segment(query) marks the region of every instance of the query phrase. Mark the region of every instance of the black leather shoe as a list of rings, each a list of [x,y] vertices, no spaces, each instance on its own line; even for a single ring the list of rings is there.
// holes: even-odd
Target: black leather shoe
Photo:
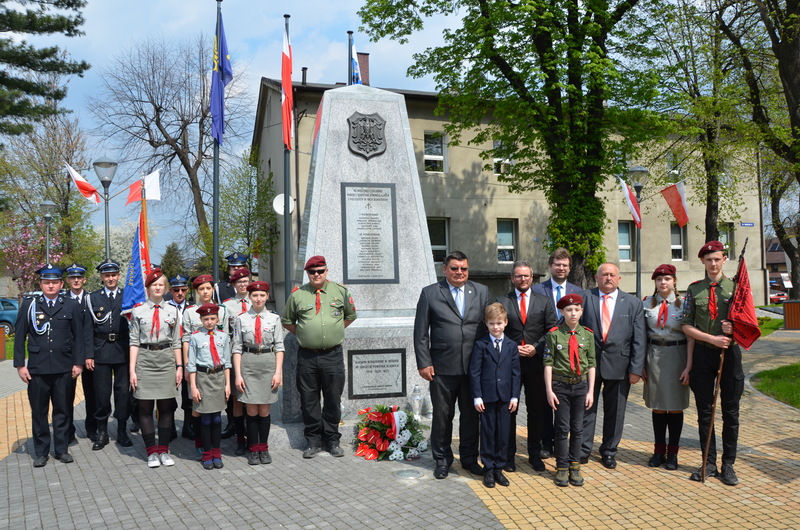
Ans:
[[[246,443],[242,442],[243,443],[238,443],[235,451],[235,455],[238,456],[243,456],[247,451],[247,447]]]
[[[231,437],[235,434],[235,425],[234,423],[231,419],[227,424],[225,428],[221,431],[221,438],[223,439],[227,439]]]
[[[489,472],[491,473],[485,473],[483,477],[483,482],[486,487],[490,488],[494,488],[495,486],[495,477],[494,473]]]
[[[541,459],[544,460],[552,457],[552,451],[546,449],[542,449],[539,453]]]
[[[434,478],[439,479],[445,479],[449,473],[449,467],[443,464],[441,465],[436,465],[433,474]]]
[[[730,486],[734,486],[739,484],[738,478],[736,475],[732,465],[727,464],[723,464],[721,472],[718,476],[719,479],[722,483]]]
[[[590,463],[589,462],[589,457],[587,456],[585,457],[580,457],[580,462],[582,465]]]
[[[504,466],[503,467],[503,471],[510,472],[516,472],[516,468],[517,470],[515,463],[511,463]]]
[[[344,457],[345,453],[338,443],[333,443],[328,446],[328,450],[331,455],[335,457]]]
[[[652,456],[648,462],[648,466],[653,468],[661,466],[666,460],[665,454],[659,454],[657,453]]]
[[[97,436],[97,440],[93,443],[92,450],[96,451],[101,450],[109,443],[109,438],[108,434],[107,429],[100,427],[102,428],[98,428]]]
[[[718,476],[718,471],[715,465],[709,464],[706,468],[706,478],[713,478]],[[693,481],[698,482],[702,482],[702,468],[698,468],[698,470],[692,473],[689,478]]]
[[[481,465],[476,462],[466,465],[462,465],[462,467],[474,475],[484,475],[484,469]]]
[[[308,448],[303,451],[302,456],[305,459],[311,459],[315,457],[320,451],[320,448],[317,446],[309,446]]]
[[[666,463],[665,468],[668,470],[677,470],[678,466],[678,463],[677,454],[668,454],[666,459]]]
[[[129,430],[132,433],[137,433],[141,430],[137,421],[133,421]]]
[[[604,467],[608,469],[615,469],[617,466],[617,462],[614,456],[613,456],[605,455],[607,456],[602,456],[601,462]]]
[[[117,444],[123,447],[132,447],[133,444],[124,427],[118,429],[117,438]]]
[[[545,471],[546,468],[544,462],[539,458],[532,458],[528,460],[530,464],[535,471],[540,472]]]
[[[33,462],[33,467],[43,467],[47,464],[49,457],[46,455],[42,456],[36,456]]]
[[[74,460],[72,456],[68,453],[64,453],[62,454],[58,454],[54,455],[55,459],[60,461],[61,462],[66,464],[74,462]]]
[[[496,483],[502,486],[507,487],[511,484],[510,483],[501,470],[495,470],[494,475]],[[485,476],[491,474],[487,472]]]
[[[94,431],[89,433],[88,434],[87,438],[91,441],[93,442],[97,442],[99,438],[99,436],[98,432]]]

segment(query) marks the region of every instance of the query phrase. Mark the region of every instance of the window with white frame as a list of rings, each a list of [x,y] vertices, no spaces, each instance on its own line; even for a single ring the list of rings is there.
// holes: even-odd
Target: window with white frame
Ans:
[[[427,222],[433,259],[434,263],[442,263],[448,254],[449,242],[449,224],[447,218],[428,218]]]
[[[511,219],[497,219],[497,228],[498,262],[515,262],[517,254],[517,220]]]
[[[727,251],[727,254],[730,259],[736,259],[736,254],[734,234],[734,223],[722,223],[719,232],[719,241],[723,244]]]
[[[620,261],[634,261],[634,243],[633,239],[634,235],[634,227],[633,222],[627,221],[619,221],[618,224],[619,257]]]
[[[445,159],[444,136],[441,132],[424,132],[424,167],[426,172],[445,172]]]
[[[676,223],[672,222],[670,226],[671,260],[674,261],[684,261],[687,255],[686,248],[686,227],[681,227]]]
[[[509,174],[511,162],[510,159],[501,157],[495,156],[493,160],[494,175],[500,175]],[[493,149],[496,150],[502,148],[502,142],[498,140],[493,140]]]

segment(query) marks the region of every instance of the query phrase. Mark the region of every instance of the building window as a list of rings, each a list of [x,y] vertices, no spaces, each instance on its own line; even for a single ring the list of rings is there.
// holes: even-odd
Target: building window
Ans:
[[[671,258],[672,261],[684,261],[687,255],[686,250],[686,227],[681,227],[676,223],[671,223],[670,226]]]
[[[722,223],[719,232],[719,239],[726,249],[728,257],[731,259],[736,259],[736,254],[734,234],[734,223]]]
[[[427,222],[434,264],[442,263],[448,254],[449,242],[449,234],[448,219],[444,218],[428,218]]]
[[[516,247],[517,239],[516,220],[506,219],[497,219],[497,226],[498,262],[515,262],[517,253]]]
[[[618,221],[619,257],[620,261],[633,261],[634,257],[634,245],[633,241],[634,233],[634,227],[633,222],[627,221]]]
[[[442,133],[436,132],[426,132],[424,135],[424,167],[426,172],[444,172],[445,160],[444,137]]]
[[[669,180],[674,183],[680,181],[681,167],[681,162],[682,162],[677,153],[673,151],[668,153],[666,157],[667,165],[667,169]]]
[[[510,159],[501,157],[495,156],[493,160],[494,175],[507,175],[510,171],[511,162]],[[502,148],[502,142],[498,140],[493,140],[493,148],[495,151]]]
[[[780,272],[780,268],[778,264],[771,264],[771,272],[775,273]]]

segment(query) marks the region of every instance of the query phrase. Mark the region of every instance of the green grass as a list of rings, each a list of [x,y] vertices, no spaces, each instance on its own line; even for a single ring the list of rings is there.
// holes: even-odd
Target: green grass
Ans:
[[[767,336],[777,330],[783,329],[784,323],[784,319],[775,319],[767,317],[758,317],[759,328],[760,328],[763,337]]]
[[[800,363],[798,363],[758,373],[751,381],[756,389],[765,394],[773,398],[796,408],[800,408],[800,386],[797,381],[800,381]]]

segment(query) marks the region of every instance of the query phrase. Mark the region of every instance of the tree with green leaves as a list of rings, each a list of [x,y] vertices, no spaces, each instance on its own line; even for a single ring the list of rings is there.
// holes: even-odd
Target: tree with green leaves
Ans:
[[[571,280],[585,286],[592,284],[594,271],[606,258],[602,242],[607,220],[600,192],[609,186],[608,178],[623,172],[626,155],[633,153],[639,143],[657,133],[661,118],[645,110],[656,93],[657,77],[647,70],[651,59],[647,34],[633,34],[645,28],[636,9],[647,0],[622,0],[602,2],[581,2],[558,0],[421,0],[415,3],[396,0],[368,0],[359,13],[373,41],[386,37],[404,42],[423,27],[426,18],[439,15],[458,15],[458,27],[444,31],[444,44],[415,55],[409,74],[413,77],[434,76],[439,94],[438,112],[448,115],[446,130],[456,144],[464,131],[476,129],[473,145],[493,143],[494,149],[483,152],[485,160],[500,158],[513,160],[503,178],[513,193],[536,189],[543,191],[551,209],[548,246],[568,248],[574,257]]]
[[[167,246],[164,253],[161,258],[160,265],[163,272],[169,279],[179,274],[185,274],[185,263],[178,244],[174,242]]]
[[[7,0],[0,0],[0,62],[4,66],[0,70],[0,134],[17,135],[31,131],[32,123],[62,111],[52,103],[62,101],[67,93],[66,86],[47,83],[39,74],[48,73],[59,75],[80,75],[90,67],[85,61],[70,61],[64,52],[55,46],[39,48],[13,38],[8,35],[43,35],[62,34],[69,37],[83,35],[79,28],[85,22],[80,11],[86,4],[86,0],[18,0],[12,3]]]

